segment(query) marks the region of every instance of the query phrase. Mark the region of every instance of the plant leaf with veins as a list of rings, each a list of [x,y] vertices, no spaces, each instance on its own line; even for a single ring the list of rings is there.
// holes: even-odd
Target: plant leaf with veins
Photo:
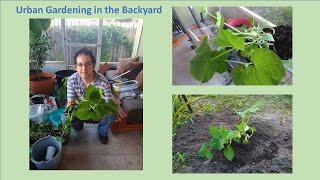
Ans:
[[[202,82],[203,83],[208,82],[213,76],[215,72],[222,73],[226,71],[227,69],[227,65],[225,61],[228,58],[229,54],[224,50],[216,51],[212,51],[208,43],[208,36],[204,37],[201,44],[195,51],[196,51],[196,55],[190,62],[190,71],[192,76],[197,80]]]
[[[246,67],[236,67],[231,73],[233,81],[236,85],[278,85],[285,76],[285,70],[280,58],[272,51],[264,48],[254,49],[251,55],[250,59],[253,64]]]
[[[217,46],[222,47],[231,47],[238,50],[244,50],[245,48],[245,41],[244,37],[239,37],[233,34],[231,30],[230,29],[224,30],[225,29],[220,29],[217,35],[217,36],[214,41]]]
[[[225,150],[224,148],[224,154],[225,158],[229,160],[230,161],[232,161],[234,157],[234,152],[232,147],[228,146]]]

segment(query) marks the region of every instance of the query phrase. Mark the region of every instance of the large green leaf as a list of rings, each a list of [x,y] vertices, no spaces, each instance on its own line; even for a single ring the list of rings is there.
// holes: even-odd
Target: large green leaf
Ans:
[[[224,147],[225,142],[224,139],[220,138],[212,138],[210,142],[210,146],[213,147],[213,148],[218,150],[222,150]]]
[[[232,148],[233,147],[228,146],[228,147],[224,149],[224,154],[225,158],[229,160],[230,161],[232,161],[234,157],[234,152]]]
[[[258,45],[254,44],[253,44],[249,46],[246,46],[244,50],[240,52],[242,57],[249,58],[252,54],[254,50],[255,49],[259,48]]]
[[[214,155],[213,154],[208,147],[208,145],[206,144],[202,144],[202,145],[198,153],[200,157],[206,158],[210,160],[212,159]]]
[[[116,114],[118,110],[118,106],[114,101],[110,100],[107,103],[103,97],[103,90],[92,85],[89,85],[86,90],[85,97],[84,95],[84,100],[81,101],[77,109],[74,113],[75,116],[81,120],[94,120],[99,121],[104,117],[109,114],[113,113]]]
[[[233,34],[233,33],[230,29],[224,30],[225,29],[220,29],[215,40],[214,39],[216,45],[220,47],[231,47],[238,50],[244,50],[245,48],[245,44],[244,46],[245,40],[243,37],[239,37]]]
[[[91,114],[89,110],[90,108],[90,102],[86,101],[83,101],[78,107],[76,111],[72,114],[81,120],[88,120],[91,116]]]
[[[280,58],[272,51],[267,49],[261,48],[257,48],[259,49],[254,49],[251,55],[250,59],[253,64],[246,67],[236,67],[232,72],[232,78],[233,82],[237,85],[278,85],[285,76],[285,70]]]
[[[220,130],[215,126],[211,126],[209,127],[210,129],[210,133],[213,138],[219,138],[220,136]]]
[[[201,83],[207,82],[212,78],[215,72],[222,73],[226,71],[227,67],[225,60],[227,60],[229,54],[228,52],[227,54],[225,50],[216,51],[212,51],[208,43],[208,37],[206,36],[202,41],[201,45],[196,50],[196,55],[190,62],[190,71],[192,76],[197,80],[203,82]]]

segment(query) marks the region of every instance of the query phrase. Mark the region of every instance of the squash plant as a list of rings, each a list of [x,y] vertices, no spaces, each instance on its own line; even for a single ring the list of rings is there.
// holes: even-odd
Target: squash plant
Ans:
[[[204,83],[209,81],[213,77],[214,73],[223,73],[227,71],[228,63],[237,63],[239,66],[232,68],[231,77],[235,85],[278,85],[285,76],[285,69],[278,55],[269,49],[269,45],[272,45],[274,41],[272,34],[264,32],[262,28],[254,23],[254,19],[250,17],[249,21],[252,25],[252,27],[242,27],[242,31],[235,28],[227,29],[224,28],[224,19],[218,11],[215,17],[207,12],[208,14],[216,19],[216,25],[218,28],[216,37],[212,40],[209,40],[207,36],[204,37],[199,47],[195,50],[196,54],[194,58],[190,62],[190,72],[193,78]],[[228,59],[231,52],[236,52],[241,57],[242,61],[233,61]]]
[[[248,124],[250,115],[260,110],[264,104],[262,101],[261,101],[244,111],[238,112],[237,113],[240,117],[240,122],[236,125],[234,130],[227,129],[226,127],[222,125],[218,127],[214,125],[210,125],[209,130],[212,139],[208,142],[203,143],[201,147],[198,152],[199,156],[210,160],[214,158],[214,150],[223,151],[224,157],[231,162],[234,158],[234,151],[232,147],[232,142],[247,144],[249,143],[249,140],[256,131],[255,127],[250,127]]]
[[[118,106],[114,101],[110,100],[107,103],[104,98],[104,93],[102,89],[94,86],[95,85],[89,85],[86,90],[86,92],[83,98],[78,105],[76,109],[73,113],[73,115],[81,120],[88,120],[99,121],[108,114],[117,113],[118,109]]]

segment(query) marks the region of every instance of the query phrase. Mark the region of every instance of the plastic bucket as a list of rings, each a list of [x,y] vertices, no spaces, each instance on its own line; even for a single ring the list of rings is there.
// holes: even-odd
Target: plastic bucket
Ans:
[[[42,138],[35,142],[31,147],[31,160],[37,168],[38,169],[57,169],[61,159],[61,154],[62,144],[53,136],[49,136]],[[53,146],[56,150],[53,155],[52,159],[51,159],[47,161],[45,160],[47,153],[47,149],[49,146]]]

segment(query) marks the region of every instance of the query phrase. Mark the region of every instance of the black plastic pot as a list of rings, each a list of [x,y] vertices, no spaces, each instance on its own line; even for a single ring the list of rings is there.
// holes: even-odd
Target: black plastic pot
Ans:
[[[56,72],[55,71],[56,76],[57,86],[59,89],[62,85],[62,79],[66,78],[64,77],[68,77],[70,76],[77,71],[71,70],[61,70]]]
[[[288,25],[281,25],[274,28],[273,29],[275,30],[275,34],[273,34],[273,37],[275,41],[274,43],[274,47],[270,48],[272,50],[283,60],[287,60],[292,58],[292,27]],[[273,30],[269,28],[265,28],[264,31],[272,34],[273,32]]]

